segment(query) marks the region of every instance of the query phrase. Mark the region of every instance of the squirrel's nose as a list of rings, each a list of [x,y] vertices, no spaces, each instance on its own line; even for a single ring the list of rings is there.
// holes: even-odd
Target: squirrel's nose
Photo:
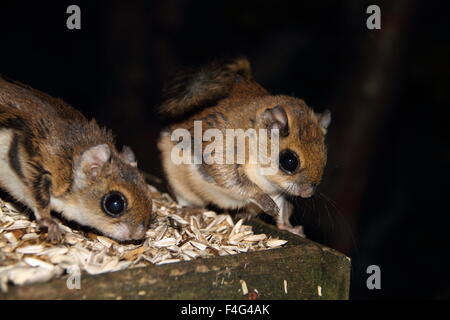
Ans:
[[[317,185],[318,184],[310,184],[305,187],[302,187],[300,191],[300,196],[303,198],[308,198],[312,196],[315,192]]]
[[[144,237],[146,234],[147,228],[145,223],[140,223],[135,229],[132,235],[132,238],[138,240],[144,238]]]

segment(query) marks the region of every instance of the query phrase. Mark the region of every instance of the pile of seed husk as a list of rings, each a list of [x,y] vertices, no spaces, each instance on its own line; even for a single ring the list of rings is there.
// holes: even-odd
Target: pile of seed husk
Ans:
[[[234,222],[230,214],[218,214],[212,211],[181,208],[166,194],[161,194],[154,188],[149,186],[154,198],[153,205],[154,221],[147,232],[145,240],[137,244],[129,244],[119,243],[107,237],[73,229],[59,222],[63,235],[63,240],[56,245],[45,241],[46,234],[40,232],[36,223],[28,214],[20,211],[13,204],[0,200],[0,290],[7,291],[9,284],[20,285],[46,281],[74,272],[93,274],[117,271],[129,268],[141,267],[153,264],[157,265],[232,254],[276,248],[283,246],[287,241],[269,237],[264,234],[254,234],[251,226],[244,224],[244,218]]]

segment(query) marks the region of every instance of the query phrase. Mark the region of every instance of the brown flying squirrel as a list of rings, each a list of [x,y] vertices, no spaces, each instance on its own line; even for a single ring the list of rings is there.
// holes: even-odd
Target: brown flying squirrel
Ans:
[[[8,81],[0,77],[0,187],[33,211],[40,227],[46,228],[48,232],[47,238],[51,241],[58,241],[61,237],[61,230],[51,216],[51,210],[59,212],[64,218],[95,229],[101,233],[118,240],[130,240],[144,238],[151,217],[152,203],[147,184],[138,169],[135,157],[131,149],[125,146],[121,153],[116,150],[111,132],[98,126],[95,120],[88,121],[82,114],[61,100],[50,96],[19,83]]]
[[[163,166],[171,188],[180,205],[202,207],[212,204],[224,209],[236,209],[246,207],[251,203],[255,204],[267,213],[275,217],[279,228],[303,235],[302,226],[292,227],[289,221],[293,208],[292,203],[286,198],[290,196],[311,197],[321,180],[327,157],[325,138],[326,132],[331,120],[331,114],[328,110],[321,114],[314,113],[303,100],[283,95],[274,96],[253,80],[249,61],[241,57],[229,63],[221,64],[216,62],[195,72],[180,74],[168,84],[164,99],[159,111],[165,117],[173,120],[162,134],[158,145],[162,155]],[[202,120],[202,130],[214,128],[224,133],[226,129],[278,129],[280,150],[278,161],[279,167],[275,175],[260,175],[258,165],[250,164],[247,156],[245,164],[183,164],[176,165],[171,159],[171,151],[178,141],[171,141],[171,132],[179,128],[184,128],[192,132],[194,120]],[[202,151],[208,143],[202,142]]]

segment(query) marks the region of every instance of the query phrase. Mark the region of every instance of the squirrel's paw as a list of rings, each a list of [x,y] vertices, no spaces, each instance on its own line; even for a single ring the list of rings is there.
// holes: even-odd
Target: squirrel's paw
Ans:
[[[62,238],[62,234],[60,229],[58,225],[53,219],[49,218],[43,218],[39,220],[38,219],[39,228],[40,230],[44,229],[47,230],[47,239],[48,241],[53,243],[60,242]]]
[[[306,237],[304,233],[303,226],[299,225],[294,227],[292,226],[281,223],[278,223],[277,225],[278,229],[283,230],[285,230],[305,238]]]

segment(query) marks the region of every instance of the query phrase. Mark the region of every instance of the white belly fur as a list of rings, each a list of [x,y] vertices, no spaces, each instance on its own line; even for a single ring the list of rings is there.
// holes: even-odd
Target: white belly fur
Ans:
[[[243,207],[249,203],[249,199],[235,194],[231,194],[230,190],[225,189],[213,184],[206,182],[195,166],[190,166],[191,174],[195,177],[195,181],[199,184],[201,184],[200,188],[203,195],[206,198],[211,202],[223,208],[235,209]]]
[[[15,172],[10,166],[9,159],[8,155],[13,135],[13,130],[9,129],[0,129],[0,183],[1,187],[17,200],[28,206],[30,208],[35,212],[35,206],[31,193],[28,188],[20,179]]]

